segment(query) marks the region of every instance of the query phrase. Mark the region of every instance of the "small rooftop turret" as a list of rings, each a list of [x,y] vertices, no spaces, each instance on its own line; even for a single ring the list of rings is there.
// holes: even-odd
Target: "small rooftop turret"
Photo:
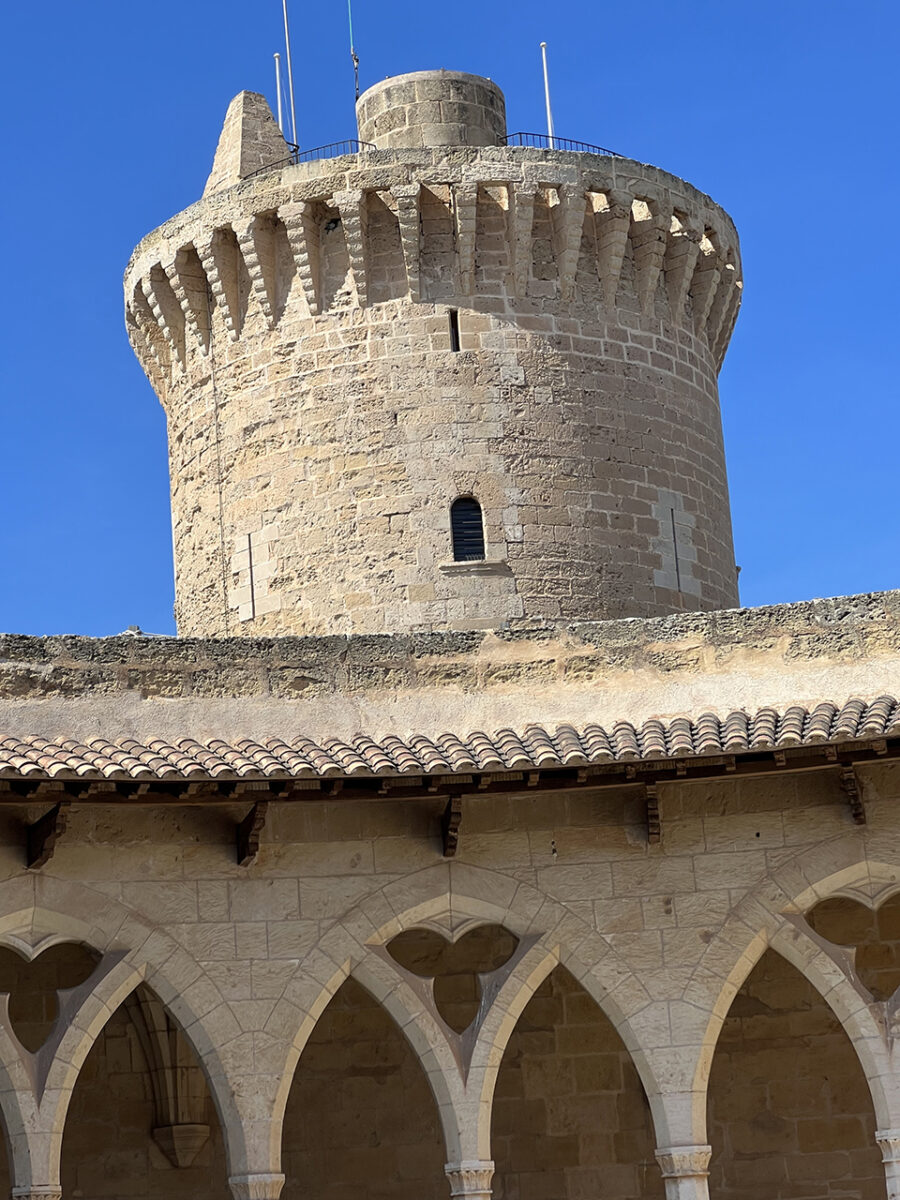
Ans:
[[[450,146],[494,146],[502,144],[507,131],[504,96],[499,87],[490,80],[462,72],[439,70],[416,72],[389,78],[371,87],[358,99],[356,111],[360,140],[372,144],[379,149],[409,149]]]

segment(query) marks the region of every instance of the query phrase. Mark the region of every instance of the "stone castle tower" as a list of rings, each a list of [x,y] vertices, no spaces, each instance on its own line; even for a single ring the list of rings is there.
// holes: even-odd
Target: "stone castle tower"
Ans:
[[[204,197],[140,242],[126,272],[126,314],[131,341],[166,410],[170,447],[178,628],[181,635],[267,635],[494,628],[549,619],[642,617],[734,606],[737,592],[716,378],[739,307],[742,281],[737,236],[729,217],[705,195],[668,173],[611,154],[508,145],[503,94],[489,79],[429,70],[385,80],[358,100],[359,152],[295,164],[262,96],[244,92],[231,103]]]

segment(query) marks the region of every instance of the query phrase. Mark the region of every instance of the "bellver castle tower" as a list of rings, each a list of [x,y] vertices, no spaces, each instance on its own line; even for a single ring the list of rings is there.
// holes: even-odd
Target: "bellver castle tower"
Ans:
[[[590,148],[552,150],[508,144],[503,94],[490,80],[455,72],[427,71],[387,79],[358,101],[359,152],[295,164],[262,96],[244,92],[231,103],[203,198],[142,240],[125,276],[126,319],[132,344],[166,410],[170,451],[178,633],[198,636],[397,632],[508,627],[552,618],[601,619],[727,608],[738,601],[716,380],[740,303],[741,277],[737,235],[728,215],[700,191],[664,171]]]

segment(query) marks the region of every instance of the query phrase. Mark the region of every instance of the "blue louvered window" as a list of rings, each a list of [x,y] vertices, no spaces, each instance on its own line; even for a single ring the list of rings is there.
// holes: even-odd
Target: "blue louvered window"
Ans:
[[[473,497],[459,497],[453,503],[450,509],[453,556],[455,561],[474,561],[483,560],[485,556],[485,546],[483,520],[481,506]]]

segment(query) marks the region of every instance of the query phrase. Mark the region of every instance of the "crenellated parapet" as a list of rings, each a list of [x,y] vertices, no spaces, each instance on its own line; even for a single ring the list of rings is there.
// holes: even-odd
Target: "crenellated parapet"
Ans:
[[[738,239],[729,217],[704,194],[664,171],[608,154],[507,146],[503,95],[491,81],[447,71],[418,73],[379,83],[359,101],[360,153],[295,164],[262,98],[244,92],[231,104],[204,197],[140,242],[125,275],[126,318],[131,341],[168,414],[178,628],[183,634],[232,635],[494,628],[547,619],[639,616],[732,606],[737,595],[716,379],[742,296]],[[460,533],[451,512],[469,514]]]

